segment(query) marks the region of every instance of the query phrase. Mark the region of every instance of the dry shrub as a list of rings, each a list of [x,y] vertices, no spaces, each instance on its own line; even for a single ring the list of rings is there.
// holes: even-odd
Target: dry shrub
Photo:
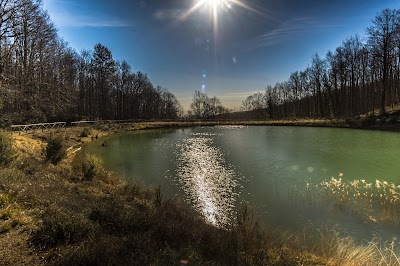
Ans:
[[[82,131],[80,135],[80,137],[88,137],[92,134],[92,130],[89,128],[85,127]]]
[[[0,166],[6,166],[10,164],[14,157],[14,151],[12,145],[12,140],[10,136],[3,132],[0,132]]]
[[[64,138],[60,135],[57,135],[51,134],[48,140],[46,150],[46,160],[51,162],[51,163],[55,165],[59,163],[61,160],[65,158],[67,153],[66,150],[66,146]]]
[[[98,156],[90,154],[80,153],[76,155],[75,156],[73,160],[72,165],[76,178],[80,180],[84,180],[89,181],[93,179],[102,169],[102,161]]]
[[[40,250],[48,250],[57,246],[67,244],[72,244],[88,237],[95,232],[96,226],[93,224],[81,214],[71,212],[66,210],[60,211],[54,208],[49,207],[42,216],[42,226],[32,234],[31,242]]]

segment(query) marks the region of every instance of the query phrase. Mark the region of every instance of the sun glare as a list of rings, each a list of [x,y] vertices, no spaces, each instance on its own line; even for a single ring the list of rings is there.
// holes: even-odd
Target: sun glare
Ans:
[[[205,0],[205,3],[203,4],[206,4],[215,9],[217,8],[225,2],[224,0]]]
[[[235,6],[239,6],[240,7],[248,10],[260,15],[264,15],[262,13],[252,7],[248,4],[245,3],[241,0],[196,0],[194,5],[186,12],[185,12],[181,18],[185,19],[189,16],[194,12],[202,8],[209,8],[210,11],[215,19],[218,12],[220,12],[223,10],[227,11]]]
[[[208,18],[212,21],[214,34],[214,43],[218,32],[220,15],[224,12],[229,12],[235,6],[242,8],[262,16],[265,16],[261,12],[255,9],[250,5],[246,3],[242,0],[195,0],[193,5],[190,9],[183,13],[180,19],[185,20],[195,12],[198,11],[204,11],[209,14]]]

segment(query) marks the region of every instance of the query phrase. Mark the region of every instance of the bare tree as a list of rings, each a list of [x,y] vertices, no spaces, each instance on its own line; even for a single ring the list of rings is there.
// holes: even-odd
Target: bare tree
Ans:
[[[368,42],[370,46],[372,51],[376,57],[380,62],[379,62],[381,70],[381,101],[380,105],[381,115],[385,114],[386,96],[387,87],[389,84],[388,80],[391,61],[393,60],[393,53],[396,46],[396,41],[398,37],[400,28],[400,15],[399,10],[385,9],[378,14],[372,22],[374,24],[367,29],[367,33],[369,37]]]
[[[191,109],[191,113],[197,118],[208,118],[222,114],[226,113],[227,109],[222,106],[220,99],[214,96],[215,97],[209,98],[206,94],[196,90],[193,96],[193,100],[190,107]]]
[[[93,57],[93,63],[92,61],[94,71],[96,87],[97,107],[95,114],[99,116],[103,119],[108,119],[110,115],[109,114],[109,110],[110,106],[109,102],[110,92],[112,84],[111,84],[113,76],[115,73],[115,61],[113,60],[111,51],[106,47],[100,44],[96,44],[94,48]]]
[[[254,94],[247,97],[245,101],[242,102],[242,105],[241,110],[244,111],[252,111],[266,108],[266,97],[264,93],[258,92]]]

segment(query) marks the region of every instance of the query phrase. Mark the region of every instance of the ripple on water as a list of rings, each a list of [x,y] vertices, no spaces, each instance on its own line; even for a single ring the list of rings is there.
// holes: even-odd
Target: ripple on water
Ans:
[[[191,204],[207,221],[216,226],[221,227],[227,227],[232,224],[236,216],[235,209],[235,203],[238,196],[238,185],[237,176],[232,166],[226,164],[223,154],[220,149],[214,146],[212,138],[202,135],[195,135],[190,138],[184,139],[181,144],[178,144],[178,156],[177,160],[178,178],[187,198]]]

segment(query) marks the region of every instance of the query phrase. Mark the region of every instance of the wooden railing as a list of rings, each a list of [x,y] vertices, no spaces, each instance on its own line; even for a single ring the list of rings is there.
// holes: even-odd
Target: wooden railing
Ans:
[[[82,126],[92,124],[111,124],[128,123],[143,122],[147,120],[139,119],[128,119],[126,120],[104,120],[86,121],[81,121],[71,122],[71,126]]]
[[[77,121],[75,122],[71,122],[71,126],[80,126],[92,124],[95,124],[99,121]]]
[[[26,132],[30,130],[39,130],[52,129],[65,128],[66,126],[66,122],[55,122],[53,123],[40,123],[36,124],[18,125],[11,125],[10,129],[11,129],[12,132],[16,131],[21,132]]]

